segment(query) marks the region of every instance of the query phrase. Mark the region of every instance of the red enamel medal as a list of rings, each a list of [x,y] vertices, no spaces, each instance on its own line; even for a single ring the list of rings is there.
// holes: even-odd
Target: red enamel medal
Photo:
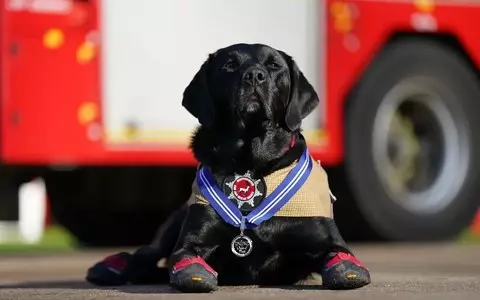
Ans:
[[[245,174],[241,175],[235,174],[232,176],[228,176],[225,178],[223,188],[224,192],[230,200],[232,200],[241,211],[250,211],[257,207],[262,200],[265,196],[266,192],[266,186],[265,182],[262,178],[258,179],[254,179],[249,170]]]

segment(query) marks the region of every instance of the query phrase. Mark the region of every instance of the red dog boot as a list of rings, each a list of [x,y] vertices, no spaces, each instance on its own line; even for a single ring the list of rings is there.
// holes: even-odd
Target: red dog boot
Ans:
[[[351,254],[342,252],[339,252],[329,256],[326,261],[322,274],[322,281],[325,288],[334,290],[347,289],[355,289],[370,284],[371,280],[369,271],[362,263]]]
[[[207,264],[203,258],[196,256],[198,257],[186,258],[179,261],[171,268],[170,284],[179,291],[189,293],[208,293],[217,290],[218,281],[217,280],[217,272]]]
[[[129,284],[145,284],[168,283],[169,274],[167,268],[159,268],[157,264],[160,258],[157,250],[150,247],[146,246],[140,248],[132,254],[124,252],[117,253],[109,256],[94,265],[88,269],[86,279],[90,283],[101,286],[115,286]]]
[[[94,265],[88,269],[86,277],[87,281],[93,284],[101,286],[113,286],[124,285],[128,283],[129,279],[126,270],[127,265],[131,262],[132,254],[124,252],[120,252],[109,256]]]

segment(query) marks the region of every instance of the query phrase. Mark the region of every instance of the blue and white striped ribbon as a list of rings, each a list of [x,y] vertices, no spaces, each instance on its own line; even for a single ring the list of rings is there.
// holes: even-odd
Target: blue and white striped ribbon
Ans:
[[[284,206],[303,185],[309,176],[313,166],[313,161],[307,149],[305,150],[295,167],[289,173],[279,186],[269,195],[264,199],[260,206],[255,209],[245,217],[241,213],[239,209],[231,202],[216,183],[212,175],[208,169],[202,166],[198,169],[196,178],[199,189],[202,194],[219,215],[228,223],[239,228],[244,218],[246,228],[253,228],[259,225],[264,221],[269,219]]]

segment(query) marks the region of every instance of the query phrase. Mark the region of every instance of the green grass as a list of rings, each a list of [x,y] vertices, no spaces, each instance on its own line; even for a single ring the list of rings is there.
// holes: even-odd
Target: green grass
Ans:
[[[0,254],[13,254],[34,253],[57,252],[64,252],[71,251],[75,250],[76,246],[76,242],[74,238],[65,230],[61,227],[55,226],[47,228],[42,239],[39,243],[31,245],[22,243],[21,241],[14,241],[4,244],[0,244]]]
[[[480,234],[478,233],[474,233],[474,232],[470,230],[466,230],[463,234],[460,235],[459,239],[459,243],[463,244],[476,243],[480,243]]]

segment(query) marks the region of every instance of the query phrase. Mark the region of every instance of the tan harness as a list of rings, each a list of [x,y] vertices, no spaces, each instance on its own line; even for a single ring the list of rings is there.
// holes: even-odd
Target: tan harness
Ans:
[[[311,172],[308,178],[301,188],[296,193],[274,216],[281,217],[326,217],[333,218],[332,201],[333,195],[331,195],[328,183],[328,178],[326,173],[318,161],[314,161]],[[295,166],[297,161],[287,167],[276,171],[264,178],[267,189],[267,195],[275,189]],[[204,205],[209,205],[209,203],[201,193],[195,179],[192,185],[192,193],[188,201],[189,205],[196,203]]]

